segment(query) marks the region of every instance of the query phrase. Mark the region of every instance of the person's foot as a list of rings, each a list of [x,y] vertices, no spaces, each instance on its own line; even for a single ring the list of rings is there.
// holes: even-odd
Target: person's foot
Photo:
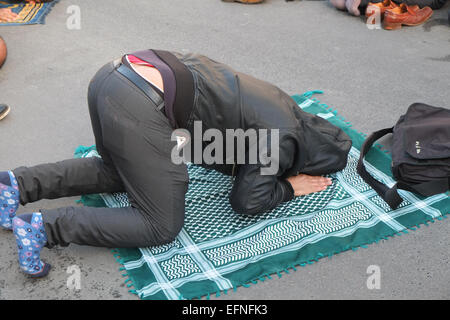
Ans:
[[[17,181],[14,175],[11,171],[4,171],[0,173],[0,228],[11,230],[12,228],[12,219],[16,216],[16,212],[18,208],[20,203],[19,198],[19,190]]]
[[[237,2],[247,4],[254,4],[261,3],[265,0],[221,0],[224,2]]]
[[[286,180],[291,184],[294,191],[294,196],[300,196],[309,194],[325,190],[328,186],[332,185],[332,178],[327,178],[320,176],[312,176],[304,174],[300,174],[289,178]]]
[[[330,0],[330,3],[336,8],[340,10],[345,10],[346,8],[345,2],[347,1],[344,0]]]
[[[49,272],[51,268],[51,265],[41,261],[40,257],[41,249],[45,246],[47,239],[43,223],[42,214],[39,212],[29,214],[25,214],[18,216],[13,219],[13,230],[18,248],[19,264],[23,272],[33,278],[38,278],[46,276]]]
[[[358,8],[361,2],[361,0],[346,0],[345,4],[347,9],[349,13],[355,16],[359,16],[360,14],[360,12]]]
[[[13,22],[19,16],[15,13],[11,11],[13,10],[7,8],[3,8],[1,9],[0,10],[0,22]]]

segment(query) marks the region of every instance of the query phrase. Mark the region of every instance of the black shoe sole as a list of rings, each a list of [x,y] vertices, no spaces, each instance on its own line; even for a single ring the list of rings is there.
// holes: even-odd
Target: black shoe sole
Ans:
[[[9,113],[11,109],[9,106],[6,106],[6,109],[2,112],[0,114],[0,120],[4,119]]]

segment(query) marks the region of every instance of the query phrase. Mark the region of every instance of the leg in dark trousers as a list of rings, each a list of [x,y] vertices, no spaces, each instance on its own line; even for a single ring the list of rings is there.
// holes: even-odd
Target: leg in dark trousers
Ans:
[[[171,138],[172,130],[169,121],[162,112],[156,109],[156,105],[133,84],[116,71],[112,63],[105,66],[96,74],[89,87],[88,102],[97,148],[103,159],[91,158],[67,160],[53,164],[46,164],[28,168],[20,167],[13,171],[18,181],[22,204],[40,200],[94,193],[127,191],[132,207],[119,208],[66,207],[53,210],[41,210],[47,235],[47,246],[75,244],[108,247],[140,247],[163,244],[172,241],[180,231],[184,221],[184,199],[188,184],[187,168],[184,164],[176,165],[171,162],[171,150],[176,144]]]

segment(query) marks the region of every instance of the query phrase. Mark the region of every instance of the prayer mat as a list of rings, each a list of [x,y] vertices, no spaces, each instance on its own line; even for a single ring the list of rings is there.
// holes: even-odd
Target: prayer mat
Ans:
[[[31,4],[24,2],[18,3],[14,1],[0,1],[0,9],[5,8],[9,8],[15,13],[19,15],[18,19],[12,22],[0,22],[0,26],[15,25],[43,24],[45,23],[45,19],[46,15],[50,12],[52,8],[59,0],[55,0],[47,3],[39,3]]]
[[[441,220],[450,212],[450,199],[447,193],[426,198],[404,191],[399,191],[405,202],[393,211],[356,172],[360,148],[365,138],[364,134],[356,131],[334,110],[311,96],[319,90],[292,97],[304,111],[318,115],[344,130],[352,139],[353,143],[346,168],[332,175],[333,184],[324,191],[305,196],[301,196],[280,205],[275,209],[258,216],[246,216],[237,214],[231,209],[228,198],[232,185],[229,177],[189,163],[188,168],[190,178],[189,189],[186,196],[186,212],[185,225],[175,241],[166,245],[152,247],[128,249],[118,248],[113,251],[130,291],[143,299],[190,299],[226,294],[240,286],[248,287],[276,275],[280,276],[298,268],[347,250],[356,250],[369,244],[413,230],[436,219]],[[391,156],[379,143],[366,156],[367,170],[376,178],[390,186],[394,184],[390,169]],[[126,193],[82,197],[83,204],[94,206],[122,207],[129,205]],[[78,147],[76,157],[98,156],[94,147]]]

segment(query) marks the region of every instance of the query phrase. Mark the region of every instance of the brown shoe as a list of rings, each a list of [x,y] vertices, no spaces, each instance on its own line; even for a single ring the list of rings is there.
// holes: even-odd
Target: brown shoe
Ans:
[[[365,16],[368,17],[370,16],[379,10],[381,17],[383,17],[386,10],[391,9],[398,7],[398,5],[394,2],[390,0],[384,0],[384,1],[377,3],[375,3],[369,2],[366,9]]]
[[[398,5],[394,2],[391,0],[384,0],[384,1],[376,3],[371,3],[370,1],[366,9],[365,15],[367,18],[371,17],[378,9],[380,13],[380,18],[383,19],[385,14],[386,10],[396,9],[399,5]],[[410,9],[414,10],[418,10],[420,9],[418,5],[412,5],[414,6],[409,6]],[[375,21],[373,20],[372,24],[375,24]],[[366,21],[368,22],[370,20],[369,19]]]
[[[411,26],[415,26],[419,25],[423,23],[429,19],[433,13],[433,10],[427,6],[421,9],[409,7],[403,3],[399,7],[389,10],[385,10],[384,21],[384,29],[391,30],[400,29],[402,25]]]
[[[247,4],[256,4],[261,3],[265,0],[221,0],[224,2],[237,2]]]

